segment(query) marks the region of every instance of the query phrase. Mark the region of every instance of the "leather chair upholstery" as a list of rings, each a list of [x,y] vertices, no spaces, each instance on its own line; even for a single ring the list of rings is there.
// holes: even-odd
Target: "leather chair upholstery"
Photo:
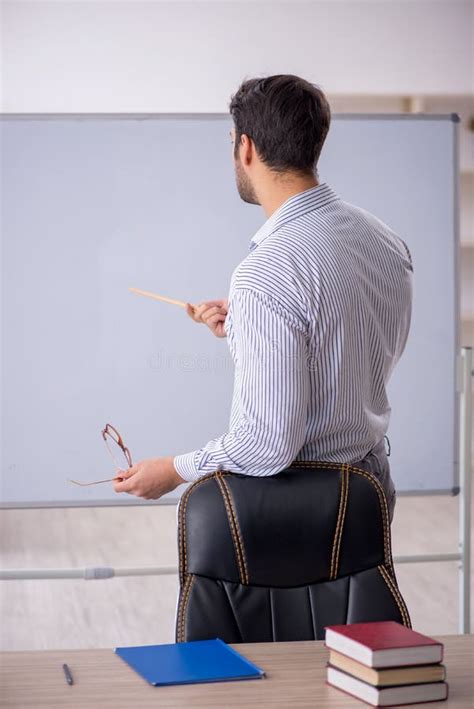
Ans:
[[[409,614],[398,588],[392,561],[390,527],[386,499],[381,485],[374,475],[348,465],[312,462],[293,464],[279,475],[258,478],[219,471],[198,480],[186,490],[180,502],[178,530],[180,573],[180,588],[176,628],[177,642],[218,637],[232,643],[323,639],[326,625],[394,619],[410,628]]]

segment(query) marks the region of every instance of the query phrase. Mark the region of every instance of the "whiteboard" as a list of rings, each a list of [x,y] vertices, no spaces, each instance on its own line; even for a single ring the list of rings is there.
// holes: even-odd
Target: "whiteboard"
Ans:
[[[236,189],[229,132],[232,122],[228,115],[159,115],[149,116],[4,116],[2,122],[2,221],[2,507],[125,504],[151,504],[129,495],[116,495],[110,484],[87,488],[72,486],[66,479],[96,480],[115,474],[99,431],[108,422],[119,428],[134,460],[191,451],[227,430],[234,372],[225,339],[214,338],[204,327],[194,324],[180,308],[131,295],[129,285],[191,302],[227,296],[232,269],[248,254],[249,239],[266,219],[262,208],[242,202]],[[318,175],[346,200],[373,212],[406,240],[414,260],[414,313],[407,347],[388,388],[392,412],[390,430],[392,474],[399,492],[452,492],[457,486],[457,403],[455,370],[458,347],[457,123],[455,116],[391,115],[335,115],[320,164]]]

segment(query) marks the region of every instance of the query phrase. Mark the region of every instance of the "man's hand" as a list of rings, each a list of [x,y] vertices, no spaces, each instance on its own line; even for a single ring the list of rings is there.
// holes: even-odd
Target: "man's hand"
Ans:
[[[173,465],[173,456],[144,460],[134,465],[130,469],[118,471],[117,476],[122,480],[114,482],[114,486],[115,492],[126,492],[147,499],[158,499],[163,495],[173,490],[179,485],[185,482],[179,475]]]
[[[191,318],[196,322],[206,324],[214,335],[222,338],[226,336],[224,328],[224,324],[228,309],[228,300],[222,298],[221,300],[207,301],[194,306],[188,303],[186,305],[186,311]]]

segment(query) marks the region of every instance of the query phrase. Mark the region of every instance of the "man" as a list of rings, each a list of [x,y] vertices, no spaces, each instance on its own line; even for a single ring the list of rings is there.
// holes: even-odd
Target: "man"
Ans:
[[[238,192],[245,202],[261,205],[268,219],[250,241],[250,253],[233,272],[228,299],[187,306],[188,313],[197,323],[205,323],[218,338],[226,336],[235,365],[235,380],[229,431],[195,451],[177,456],[142,461],[123,473],[123,481],[114,483],[115,490],[155,499],[186,481],[191,481],[219,469],[255,476],[275,475],[299,459],[350,463],[375,473],[385,489],[391,520],[396,497],[383,444],[390,414],[385,385],[404,349],[411,320],[412,266],[408,248],[385,224],[364,210],[343,201],[327,184],[318,182],[317,164],[330,124],[330,109],[322,90],[294,75],[278,75],[245,81],[231,100],[233,154]]]

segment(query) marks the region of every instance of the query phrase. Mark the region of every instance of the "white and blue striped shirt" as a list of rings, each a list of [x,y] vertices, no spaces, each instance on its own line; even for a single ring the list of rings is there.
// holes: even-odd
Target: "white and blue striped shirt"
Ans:
[[[320,184],[289,198],[268,219],[251,240],[250,252],[232,274],[225,329],[236,372],[229,431],[192,452],[174,457],[176,471],[188,482],[219,469],[256,476],[275,475],[295,460],[314,460],[352,463],[360,460],[384,437],[391,415],[385,386],[404,348],[410,325],[412,293],[412,264],[407,246],[388,226],[366,211],[341,200],[327,184]]]

